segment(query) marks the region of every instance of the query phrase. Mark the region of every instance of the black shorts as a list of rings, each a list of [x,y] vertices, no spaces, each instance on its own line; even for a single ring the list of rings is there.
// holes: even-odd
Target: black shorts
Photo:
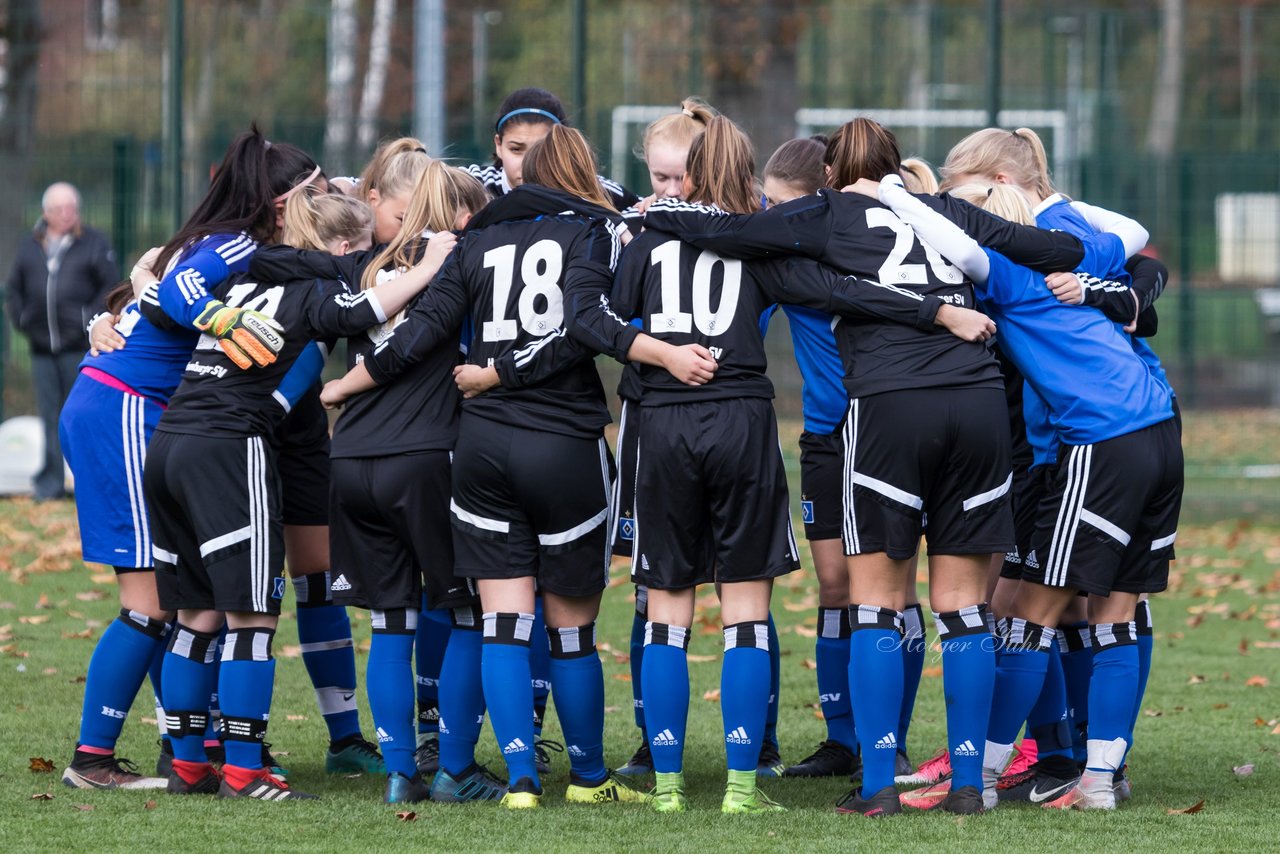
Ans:
[[[798,551],[791,523],[786,474],[781,454],[772,401],[760,398],[742,398],[640,408],[636,498],[637,537],[632,565],[633,581],[654,589],[680,589],[714,581],[735,582],[779,577],[799,568]]]
[[[616,457],[618,473],[614,485],[610,526],[611,552],[615,556],[631,557],[636,530],[634,513],[636,470],[636,458],[639,403],[623,399],[616,444]]]
[[[328,503],[330,472],[330,438],[328,417],[319,400],[318,384],[299,400],[270,438],[277,453],[277,464],[282,486],[283,523],[289,525],[323,526],[329,524]]]
[[[1104,596],[1112,592],[1153,593],[1166,589],[1183,491],[1183,457],[1177,422],[1172,418],[1132,433],[1091,445],[1061,446],[1051,488],[1041,501],[1034,538],[1035,549],[1023,563],[1023,580],[1055,587],[1064,587]]]
[[[1041,499],[1051,489],[1056,465],[1043,465],[1030,470],[1021,468],[1015,463],[1011,493],[1011,507],[1013,515],[1016,543],[1014,549],[1006,553],[1000,571],[1000,577],[1010,579],[1021,579],[1023,571],[1023,557],[1031,551]]]
[[[594,596],[607,586],[610,557],[608,522],[614,465],[604,438],[587,439],[506,425],[463,412],[454,456],[451,505],[456,574],[473,579],[535,578],[542,591],[564,596]]]
[[[840,539],[843,516],[843,442],[841,431],[825,435],[803,432],[799,439],[801,474],[801,512],[806,539],[811,540]]]
[[[151,516],[157,587],[161,605],[165,610],[198,609],[278,615],[285,590],[283,533],[280,518],[280,486],[273,455],[264,438],[210,438],[157,431],[150,440],[143,487]]]
[[[999,389],[934,389],[892,391],[852,401],[844,429],[845,458],[843,543],[846,555],[884,552],[892,559],[903,560],[915,555],[927,515],[929,554],[955,555],[1005,553],[1016,545],[1008,494],[1012,484],[1010,440],[1004,393]]]
[[[431,609],[462,607],[475,602],[469,584],[455,576],[449,506],[451,483],[450,451],[436,450],[367,458],[333,459],[330,515],[331,593],[336,604],[383,610],[419,608],[424,589]]]

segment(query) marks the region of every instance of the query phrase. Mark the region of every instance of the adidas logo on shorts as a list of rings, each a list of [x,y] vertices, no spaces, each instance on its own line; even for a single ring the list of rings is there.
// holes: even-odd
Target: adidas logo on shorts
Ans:
[[[744,728],[740,726],[725,736],[726,743],[741,744],[748,745],[752,743]]]
[[[641,566],[644,571],[648,572],[650,568],[647,560],[647,556],[641,554]]]
[[[503,748],[503,754],[510,754],[529,750],[528,746],[519,738],[515,738]]]
[[[955,748],[954,755],[970,757],[978,755],[978,752],[970,740],[967,739]]]
[[[1017,565],[1022,563],[1022,558],[1017,548],[1005,554],[1004,560],[1009,563]]]
[[[678,740],[669,729],[665,729],[652,739],[652,746],[675,746],[679,744]]]
[[[896,736],[891,732],[880,738],[874,745],[875,749],[887,749],[896,750],[897,748]]]
[[[352,586],[345,577],[345,574],[340,574],[331,584],[330,591],[348,591],[352,589]]]
[[[1035,549],[1029,552],[1024,560],[1024,565],[1031,569],[1036,570],[1041,569],[1037,559]]]
[[[393,737],[385,731],[385,729],[381,727],[376,727],[376,736],[379,743],[385,743],[393,740]]]

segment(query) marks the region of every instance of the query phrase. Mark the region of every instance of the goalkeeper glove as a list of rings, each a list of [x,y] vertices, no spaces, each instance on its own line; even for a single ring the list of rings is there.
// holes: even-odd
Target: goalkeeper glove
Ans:
[[[266,366],[274,362],[285,343],[283,328],[273,319],[259,312],[229,306],[215,300],[210,302],[195,320],[195,326],[203,332],[215,338],[226,355],[241,369]]]

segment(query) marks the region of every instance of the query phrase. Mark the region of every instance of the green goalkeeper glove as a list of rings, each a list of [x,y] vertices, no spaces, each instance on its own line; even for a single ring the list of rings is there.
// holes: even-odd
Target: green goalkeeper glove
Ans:
[[[216,339],[224,352],[239,368],[262,367],[274,363],[285,342],[283,328],[273,319],[259,312],[228,306],[216,300],[208,303],[195,322],[197,328]]]

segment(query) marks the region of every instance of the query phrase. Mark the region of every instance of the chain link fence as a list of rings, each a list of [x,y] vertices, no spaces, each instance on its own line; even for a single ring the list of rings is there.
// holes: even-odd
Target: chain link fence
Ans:
[[[271,137],[296,142],[320,157],[330,175],[356,172],[379,139],[413,128],[414,25],[423,0],[71,0],[55,4],[9,0],[0,11],[0,175],[8,191],[0,213],[0,267],[8,271],[18,239],[38,220],[40,191],[54,180],[72,181],[83,193],[83,220],[110,233],[125,270],[140,251],[164,239],[207,184],[210,169],[234,134],[256,120]],[[1173,271],[1155,344],[1188,406],[1280,405],[1280,167],[1280,10],[1257,4],[1229,5],[1192,0],[1054,5],[1006,0],[1001,4],[998,97],[1003,119],[1035,126],[1046,142],[1058,186],[1074,196],[1133,215],[1150,227],[1151,247]],[[895,128],[906,152],[941,164],[953,142],[986,123],[991,101],[989,3],[930,0],[705,0],[482,0],[444,5],[446,155],[469,163],[489,156],[493,112],[507,90],[537,84],[562,94],[574,122],[592,137],[607,172],[644,194],[648,175],[631,153],[644,126],[626,107],[674,108],[685,95],[700,94],[752,132],[761,164],[773,146],[802,130],[827,130],[832,110],[870,110]],[[5,415],[33,411],[25,346],[5,322],[2,386]],[[780,323],[770,337],[782,416],[799,414],[799,383]],[[181,124],[174,120],[167,57],[182,56]],[[180,127],[182,168],[174,169],[174,126]],[[175,39],[174,11],[182,11],[181,40]]]

